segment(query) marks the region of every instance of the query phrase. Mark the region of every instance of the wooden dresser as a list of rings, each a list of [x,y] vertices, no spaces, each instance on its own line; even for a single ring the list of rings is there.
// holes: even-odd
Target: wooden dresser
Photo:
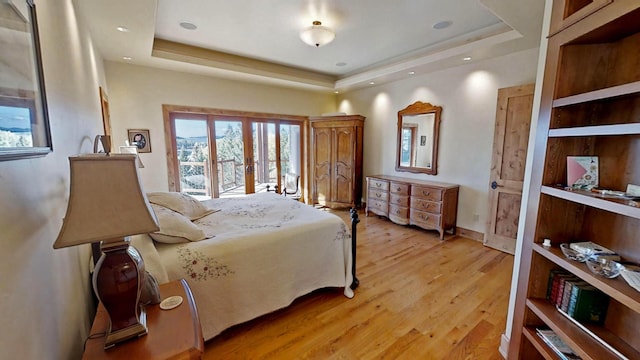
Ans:
[[[459,185],[445,183],[425,181],[399,177],[380,175],[366,176],[367,184],[367,204],[365,213],[368,217],[369,212],[388,217],[393,222],[403,225],[415,225],[427,230],[437,230],[440,234],[440,238],[444,239],[445,231],[450,230],[453,235],[456,230],[457,208]]]

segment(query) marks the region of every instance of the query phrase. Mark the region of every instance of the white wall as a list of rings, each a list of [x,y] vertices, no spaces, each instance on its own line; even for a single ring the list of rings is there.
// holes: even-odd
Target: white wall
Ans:
[[[54,152],[41,158],[0,162],[0,305],[0,346],[2,359],[64,359],[79,358],[91,319],[92,300],[88,267],[90,250],[88,245],[53,251],[52,245],[59,231],[66,208],[69,184],[68,155],[92,151],[92,137],[102,129],[98,87],[105,84],[101,58],[95,52],[86,28],[78,23],[72,0],[38,1],[37,7]]]
[[[150,129],[152,152],[140,154],[145,167],[140,171],[145,191],[167,191],[168,185],[166,154],[162,108],[163,104],[214,108],[243,111],[296,115],[318,115],[335,110],[335,95],[328,92],[324,93],[235,81],[114,62],[105,62],[105,68],[109,89],[109,98],[114,146],[123,145],[127,137],[127,129]]]
[[[364,175],[381,174],[460,184],[457,226],[484,233],[488,207],[488,190],[498,89],[535,82],[538,49],[536,48],[485,61],[475,62],[433,73],[415,76],[409,79],[344,93],[339,99],[338,111],[360,114],[366,116],[364,135]],[[397,112],[416,101],[428,102],[442,107],[437,176],[395,171]],[[480,217],[474,221],[475,213]]]

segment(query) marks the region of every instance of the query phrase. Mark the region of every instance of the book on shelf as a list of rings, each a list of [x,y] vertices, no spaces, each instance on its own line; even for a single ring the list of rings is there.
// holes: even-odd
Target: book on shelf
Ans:
[[[570,301],[566,313],[577,321],[602,325],[606,317],[609,301],[609,297],[605,294],[591,285],[585,284],[574,284],[571,291]]]
[[[564,290],[563,291],[562,302],[559,306],[561,310],[567,312],[569,307],[572,291],[574,286],[579,285],[585,286],[589,284],[579,279],[573,279],[571,280],[565,280]]]
[[[558,305],[562,303],[563,292],[564,288],[564,284],[567,279],[574,280],[579,279],[572,274],[567,272],[559,272],[554,274],[551,282],[551,288],[549,301],[554,305]]]
[[[556,275],[561,274],[568,274],[568,272],[562,269],[551,269],[549,273],[548,284],[547,288],[546,299],[552,303],[551,299],[555,297],[554,286],[554,280]],[[557,291],[557,288],[555,288],[555,291]]]
[[[537,333],[543,340],[561,359],[566,360],[579,360],[581,359],[556,333],[549,329],[543,328],[536,329]]]
[[[549,273],[547,292],[547,300],[553,304],[560,310],[579,321],[587,323],[591,323],[600,325],[604,323],[609,301],[609,297],[599,290],[578,277],[563,269],[552,269]]]

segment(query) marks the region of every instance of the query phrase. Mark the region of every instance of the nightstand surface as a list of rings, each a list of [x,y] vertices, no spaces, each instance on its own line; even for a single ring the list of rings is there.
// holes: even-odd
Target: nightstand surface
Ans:
[[[171,310],[161,310],[158,305],[146,306],[148,334],[143,336],[120,343],[111,348],[104,350],[105,335],[87,340],[83,357],[85,360],[106,359],[200,359],[204,349],[203,337],[196,306],[189,287],[184,279],[160,285],[161,300],[176,294],[183,297],[183,303]],[[91,335],[104,333],[108,325],[108,317],[105,308],[100,303],[91,331]]]

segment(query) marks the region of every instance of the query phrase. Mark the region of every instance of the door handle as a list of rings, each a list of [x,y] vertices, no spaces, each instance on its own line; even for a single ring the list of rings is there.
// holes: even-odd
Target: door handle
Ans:
[[[493,181],[490,186],[491,186],[491,188],[495,190],[498,187],[504,187],[501,185],[497,185],[499,184],[495,181]]]

